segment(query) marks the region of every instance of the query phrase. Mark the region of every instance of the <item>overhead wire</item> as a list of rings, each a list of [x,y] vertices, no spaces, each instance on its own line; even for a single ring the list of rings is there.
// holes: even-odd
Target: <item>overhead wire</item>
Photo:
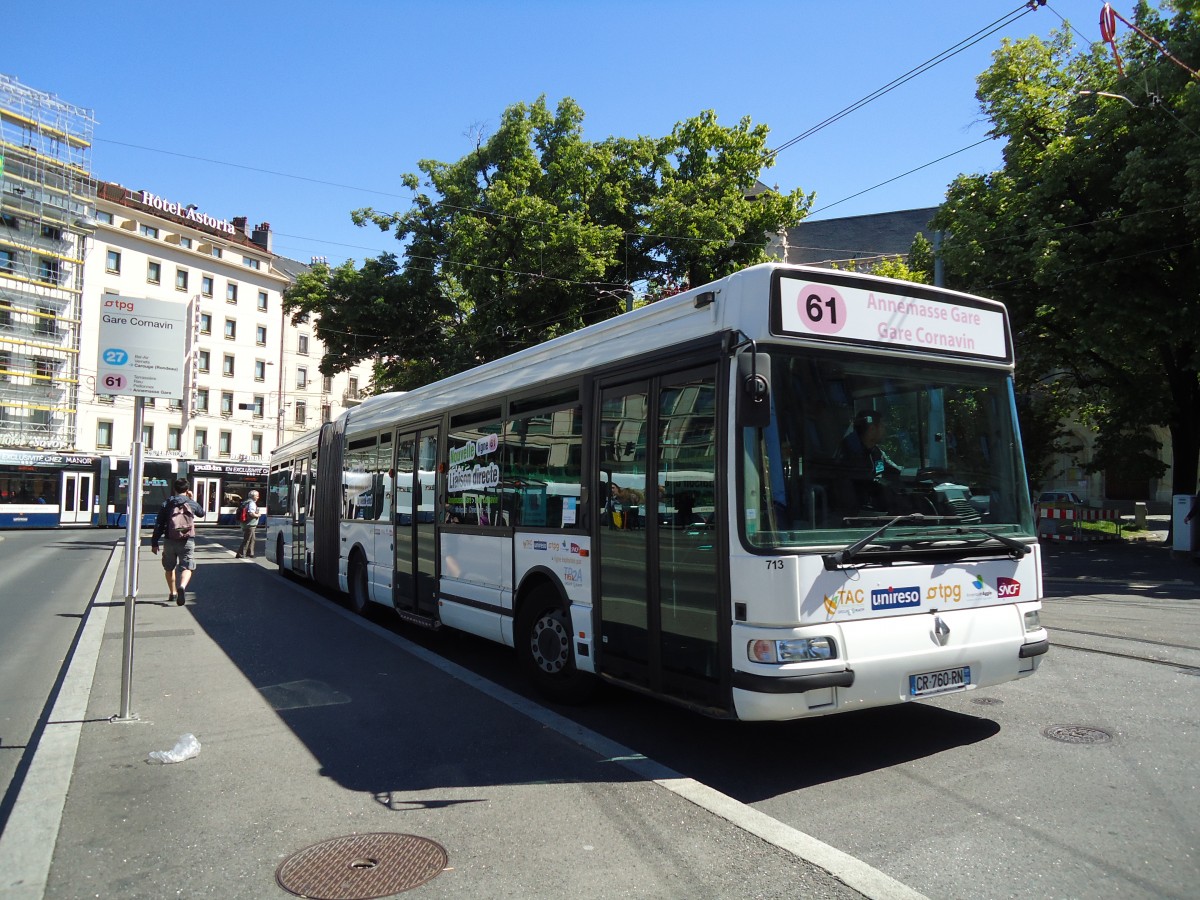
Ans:
[[[1038,7],[1036,2],[1027,2],[934,56],[886,84],[768,152],[766,159],[773,159],[777,155],[899,87],[978,43],[1000,30],[1014,23]]]

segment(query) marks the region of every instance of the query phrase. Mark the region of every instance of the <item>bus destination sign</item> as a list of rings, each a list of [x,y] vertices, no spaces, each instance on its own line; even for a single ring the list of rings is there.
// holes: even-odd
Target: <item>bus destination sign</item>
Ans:
[[[100,394],[174,398],[183,398],[187,326],[187,304],[162,300],[106,296],[102,303],[99,332],[96,392]]]
[[[779,307],[774,318],[778,330],[786,334],[941,354],[1007,361],[1011,359],[1003,314],[999,310],[938,299],[887,293],[840,284],[821,283],[783,276],[779,281]]]

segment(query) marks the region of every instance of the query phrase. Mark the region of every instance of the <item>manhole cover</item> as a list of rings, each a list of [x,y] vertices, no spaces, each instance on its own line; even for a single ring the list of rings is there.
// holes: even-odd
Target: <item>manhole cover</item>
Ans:
[[[1096,744],[1109,742],[1112,737],[1110,733],[1100,728],[1076,725],[1054,725],[1043,729],[1042,734],[1047,737],[1057,741],[1075,744]]]
[[[277,884],[290,893],[314,900],[370,900],[406,891],[429,881],[445,869],[448,859],[445,849],[434,841],[412,835],[389,833],[372,833],[337,838],[314,845],[291,855],[280,864],[276,871]]]
[[[979,697],[972,700],[973,703],[980,705],[1002,705],[1003,701],[1001,699],[992,697]]]

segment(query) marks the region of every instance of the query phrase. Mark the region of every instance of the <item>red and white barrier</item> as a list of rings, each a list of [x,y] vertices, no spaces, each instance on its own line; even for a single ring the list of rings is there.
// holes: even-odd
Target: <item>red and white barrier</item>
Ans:
[[[1054,520],[1069,521],[1073,523],[1069,530],[1064,532],[1060,523],[1056,531],[1043,533],[1039,527],[1039,538],[1068,541],[1109,540],[1121,537],[1121,519],[1117,510],[1080,507],[1048,506],[1039,508],[1038,520]],[[1083,530],[1080,523],[1084,521],[1115,521],[1117,526],[1115,533]]]

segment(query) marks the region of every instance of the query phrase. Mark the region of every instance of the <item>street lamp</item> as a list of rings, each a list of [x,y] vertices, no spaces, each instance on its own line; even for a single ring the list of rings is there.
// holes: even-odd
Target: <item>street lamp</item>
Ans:
[[[1136,104],[1126,96],[1119,94],[1103,91],[1081,90],[1077,92],[1079,96],[1094,96],[1105,97],[1122,100],[1135,109],[1138,108]]]

